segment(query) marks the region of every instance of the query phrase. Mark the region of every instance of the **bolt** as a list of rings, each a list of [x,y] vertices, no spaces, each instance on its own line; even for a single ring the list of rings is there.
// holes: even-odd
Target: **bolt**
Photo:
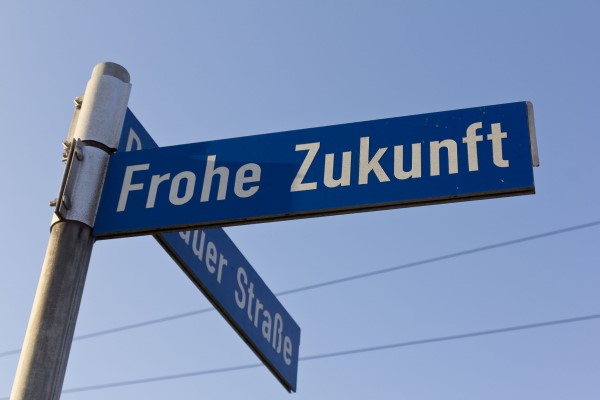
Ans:
[[[65,139],[65,140],[62,141],[63,150],[62,157],[62,161],[65,162],[66,162],[68,158],[68,154],[72,143]]]

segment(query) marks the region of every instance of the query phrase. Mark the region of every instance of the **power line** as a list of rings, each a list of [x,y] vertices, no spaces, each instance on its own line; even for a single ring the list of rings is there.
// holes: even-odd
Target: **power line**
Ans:
[[[594,314],[585,316],[556,320],[514,326],[488,330],[432,338],[381,345],[328,353],[319,354],[310,356],[300,357],[299,361],[303,362],[321,359],[339,357],[362,353],[364,353],[427,344],[452,341],[476,337],[485,336],[566,324],[592,320],[600,318],[600,314]],[[205,375],[229,372],[261,367],[261,363],[243,365],[198,371],[169,375],[108,383],[74,388],[63,390],[63,394],[97,390],[156,382]]]
[[[591,222],[533,235],[457,252],[387,268],[349,276],[287,290],[275,293],[278,296],[282,296],[356,280],[409,268],[420,266],[436,262],[505,247],[525,242],[563,234],[600,225],[600,221],[591,221]],[[214,307],[206,308],[159,318],[99,331],[77,336],[73,340],[83,340],[91,338],[143,327],[161,323],[214,311]],[[19,354],[22,349],[14,349],[0,353],[0,358],[11,355]]]
[[[593,315],[536,323],[489,330],[454,335],[427,339],[391,344],[371,347],[344,351],[336,352],[304,357],[299,360],[306,361],[326,358],[330,358],[354,354],[376,351],[402,347],[456,340],[469,338],[517,331],[570,323],[585,321],[600,318],[600,314],[593,314]]]
[[[538,234],[484,246],[457,252],[413,262],[401,265],[350,276],[336,279],[324,282],[276,293],[279,296],[285,295],[332,285],[382,274],[423,265],[467,255],[478,253],[530,241],[570,232],[599,225],[600,221],[593,221],[593,222]]]

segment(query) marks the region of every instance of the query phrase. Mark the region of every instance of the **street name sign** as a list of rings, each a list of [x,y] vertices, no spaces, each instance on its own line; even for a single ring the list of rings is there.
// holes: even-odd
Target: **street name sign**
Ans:
[[[505,104],[252,136],[115,154],[111,155],[94,231],[97,239],[181,230],[299,218],[535,193],[532,165],[537,164],[532,106],[527,102]]]
[[[257,355],[288,391],[296,391],[298,359],[300,339],[300,328],[259,276],[240,251],[221,228],[195,230],[153,235],[174,260]],[[159,147],[132,112],[128,108],[121,136],[118,152],[140,151]]]

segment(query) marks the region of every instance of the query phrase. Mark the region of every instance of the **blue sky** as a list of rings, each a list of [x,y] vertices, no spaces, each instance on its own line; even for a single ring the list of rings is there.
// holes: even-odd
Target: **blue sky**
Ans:
[[[427,340],[599,314],[597,245],[600,225],[597,150],[600,146],[597,124],[600,59],[598,52],[600,6],[591,1],[560,2],[524,1],[482,2],[391,1],[251,2],[30,2],[4,1],[0,6],[0,128],[5,148],[0,164],[4,189],[0,204],[4,213],[0,257],[0,354],[21,347],[47,243],[52,210],[46,203],[57,195],[63,168],[60,158],[73,110],[73,98],[81,94],[95,64],[104,61],[115,61],[129,70],[133,84],[129,105],[160,146],[164,146],[526,100],[534,103],[541,166],[535,169],[536,195],[225,228],[227,232],[274,293],[382,270],[571,227],[570,231],[281,296],[280,300],[302,329],[300,358],[405,343],[412,345],[299,362],[298,392],[290,396],[264,367],[67,393],[63,399],[286,398],[532,399],[596,398],[600,393],[600,321],[596,319],[453,340],[421,343]],[[256,364],[257,358],[216,312],[205,313],[73,342],[63,389],[68,390]],[[211,307],[152,237],[139,237],[98,242],[94,249],[75,335],[80,336]],[[9,395],[19,355],[0,355],[0,397]]]

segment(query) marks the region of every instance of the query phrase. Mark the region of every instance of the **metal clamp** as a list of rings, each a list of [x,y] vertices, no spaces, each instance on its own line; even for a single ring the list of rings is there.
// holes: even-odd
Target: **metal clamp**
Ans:
[[[95,184],[97,176],[103,173],[108,162],[109,155],[104,151],[96,147],[87,145],[79,139],[74,139],[70,145],[66,160],[65,170],[55,208],[55,215],[58,220],[77,220],[93,228],[98,205],[99,191],[98,185]]]

